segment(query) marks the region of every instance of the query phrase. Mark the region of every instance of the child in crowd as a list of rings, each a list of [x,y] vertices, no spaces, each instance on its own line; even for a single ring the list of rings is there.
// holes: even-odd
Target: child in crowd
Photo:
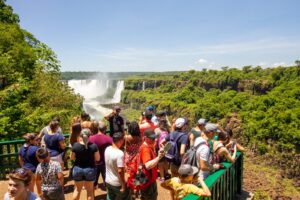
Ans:
[[[61,166],[59,162],[50,160],[50,154],[49,154],[47,149],[43,148],[39,148],[36,153],[37,157],[40,162],[41,163],[37,166],[36,173],[36,177],[38,192],[39,196],[43,196],[43,199],[50,200],[64,200],[63,183],[63,175]]]
[[[188,164],[183,164],[185,165],[181,165],[178,171],[179,175],[179,179],[178,177],[174,177],[162,183],[161,182],[161,186],[171,191],[172,199],[176,200],[181,199],[187,195],[191,193],[194,194],[204,197],[204,196],[207,197],[211,196],[211,193],[209,189],[203,180],[199,178],[198,180],[202,188],[198,188],[198,187],[192,184],[194,176],[194,175],[198,173],[198,169]]]

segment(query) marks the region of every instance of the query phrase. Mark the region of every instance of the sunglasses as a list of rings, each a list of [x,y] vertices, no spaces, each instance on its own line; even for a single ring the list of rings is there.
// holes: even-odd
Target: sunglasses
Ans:
[[[12,171],[13,174],[18,174],[22,176],[26,176],[28,174],[28,170],[27,170],[23,168],[19,168]]]

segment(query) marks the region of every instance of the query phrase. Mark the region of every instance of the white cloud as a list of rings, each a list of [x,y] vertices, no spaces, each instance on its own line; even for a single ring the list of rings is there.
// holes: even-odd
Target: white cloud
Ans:
[[[199,59],[197,63],[202,64],[206,64],[208,61],[202,58],[200,59]]]
[[[274,67],[282,66],[286,66],[288,65],[284,62],[276,62],[278,63],[274,63],[273,66]]]

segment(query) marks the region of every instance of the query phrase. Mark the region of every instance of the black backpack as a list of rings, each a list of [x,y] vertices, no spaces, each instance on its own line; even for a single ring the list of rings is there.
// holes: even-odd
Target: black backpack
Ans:
[[[196,146],[191,147],[183,156],[181,163],[182,164],[188,164],[192,166],[198,167],[198,164],[196,154],[197,150],[201,145],[206,144],[207,144],[206,142],[202,142],[200,143]]]

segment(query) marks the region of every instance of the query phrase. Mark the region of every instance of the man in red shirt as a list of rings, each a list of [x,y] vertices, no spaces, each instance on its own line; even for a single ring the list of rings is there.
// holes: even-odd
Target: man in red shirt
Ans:
[[[158,195],[157,188],[156,180],[158,176],[157,169],[157,165],[159,161],[164,155],[164,151],[159,151],[158,156],[155,155],[155,144],[156,135],[154,131],[150,128],[151,129],[146,129],[144,132],[144,141],[140,148],[140,152],[141,160],[142,164],[145,166],[146,170],[146,176],[148,179],[146,188],[142,189],[141,192],[141,198],[142,200],[147,199],[156,200]]]
[[[151,121],[152,117],[152,114],[147,112],[145,114],[145,121],[141,124],[139,124],[140,128],[141,137],[143,138],[144,137],[144,133],[146,129],[150,129],[154,130],[158,127]]]

